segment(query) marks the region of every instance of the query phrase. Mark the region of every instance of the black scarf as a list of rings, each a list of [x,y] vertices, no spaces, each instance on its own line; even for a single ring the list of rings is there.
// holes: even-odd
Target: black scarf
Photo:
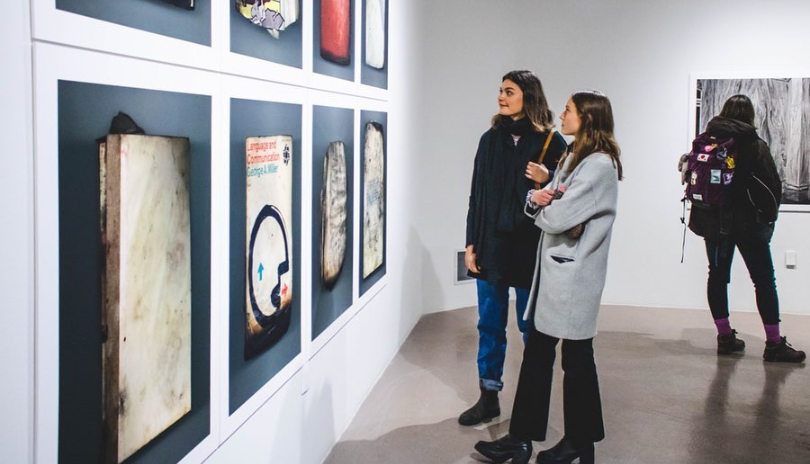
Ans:
[[[525,196],[526,192],[517,193],[518,185],[522,179],[522,169],[526,166],[517,166],[517,162],[525,157],[522,152],[527,144],[515,143],[511,135],[524,136],[535,130],[528,116],[514,121],[511,117],[500,117],[498,123],[498,128],[493,135],[490,146],[491,154],[491,160],[495,163],[500,163],[503,170],[503,181],[498,185],[492,185],[493,190],[498,189],[497,194],[500,198],[497,218],[496,231],[503,233],[509,233],[514,232],[518,225],[524,218],[522,211],[522,200],[521,195]],[[507,147],[514,152],[509,157],[505,156]]]
[[[533,125],[528,117],[523,117],[517,120],[514,120],[510,117],[501,116],[498,121],[498,126],[506,133],[518,136],[522,136],[528,133],[534,129]]]

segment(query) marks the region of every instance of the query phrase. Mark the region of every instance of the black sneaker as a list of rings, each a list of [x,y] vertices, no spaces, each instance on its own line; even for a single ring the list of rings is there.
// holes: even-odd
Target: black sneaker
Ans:
[[[737,330],[732,330],[731,334],[718,334],[717,339],[717,354],[726,355],[736,352],[742,352],[745,348],[745,343],[743,340],[736,338]]]
[[[782,336],[780,342],[766,342],[766,346],[764,351],[763,358],[765,361],[774,362],[783,362],[800,363],[804,361],[806,357],[805,351],[796,350],[786,341],[786,337]]]

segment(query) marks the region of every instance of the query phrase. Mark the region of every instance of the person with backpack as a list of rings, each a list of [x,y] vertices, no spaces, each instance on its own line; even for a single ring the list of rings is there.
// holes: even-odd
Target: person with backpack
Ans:
[[[719,116],[714,117],[708,124],[705,132],[695,139],[692,151],[686,155],[683,180],[686,184],[686,197],[692,204],[688,227],[696,234],[704,238],[709,265],[707,288],[708,303],[717,329],[717,353],[723,355],[741,352],[745,349],[745,344],[730,325],[728,303],[728,287],[735,248],[740,252],[755,287],[757,308],[764,326],[766,341],[763,357],[765,361],[799,363],[805,360],[805,353],[793,348],[780,333],[779,304],[770,244],[781,200],[782,184],[768,146],[758,135],[754,126],[755,112],[751,101],[746,95],[734,95],[726,101]]]
[[[527,201],[526,212],[542,232],[538,249],[530,298],[524,317],[532,323],[524,352],[508,434],[494,441],[480,441],[474,446],[481,454],[498,463],[511,459],[512,464],[526,464],[532,453],[532,441],[545,441],[547,431],[557,344],[562,340],[564,436],[557,444],[537,455],[537,464],[569,464],[578,459],[580,464],[593,464],[595,460],[595,444],[605,437],[601,400],[593,347],[601,298],[606,279],[609,249],[618,201],[618,185],[623,176],[619,147],[613,135],[614,119],[610,100],[598,91],[583,91],[572,94],[561,117],[561,132],[565,135],[573,135],[575,139],[549,186],[533,192]]]
[[[566,146],[565,139],[553,129],[553,115],[549,108],[540,80],[530,71],[511,71],[503,76],[498,98],[499,111],[492,119],[491,127],[481,136],[475,158],[467,218],[465,263],[471,276],[477,279],[479,319],[478,323],[479,341],[477,358],[480,396],[477,402],[458,417],[459,425],[470,426],[489,421],[500,414],[498,394],[503,388],[502,376],[507,344],[506,331],[510,287],[515,288],[518,326],[525,338],[529,324],[519,316],[526,307],[533,269],[533,252],[537,246],[539,235],[531,220],[522,213],[527,191],[549,181]]]

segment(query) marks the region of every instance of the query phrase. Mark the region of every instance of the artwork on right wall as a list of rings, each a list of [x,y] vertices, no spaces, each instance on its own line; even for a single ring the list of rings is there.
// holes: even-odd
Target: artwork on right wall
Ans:
[[[719,114],[725,101],[733,95],[742,94],[748,96],[753,102],[755,109],[755,125],[759,135],[769,146],[783,185],[783,204],[810,205],[810,78],[799,78],[716,79],[697,79],[695,100],[696,104],[695,113],[696,119],[695,134],[703,132],[711,118]]]

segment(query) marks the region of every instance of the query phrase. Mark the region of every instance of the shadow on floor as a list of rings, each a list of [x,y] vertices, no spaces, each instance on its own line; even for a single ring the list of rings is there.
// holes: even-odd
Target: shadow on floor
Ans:
[[[602,330],[594,341],[606,424],[606,439],[597,445],[597,461],[601,464],[810,464],[810,368],[762,362],[762,339],[747,333],[748,349],[741,355],[717,357],[714,328],[696,328],[688,318],[702,313],[684,312],[666,323],[677,325],[657,334],[618,330]],[[340,441],[336,444],[324,464],[407,463],[432,464],[474,464],[485,460],[472,449],[477,440],[493,440],[507,433],[516,380],[522,355],[522,346],[514,321],[510,321],[509,348],[504,377],[506,387],[501,396],[502,421],[486,427],[462,427],[457,424],[460,403],[471,404],[477,399],[477,374],[475,358],[477,347],[476,314],[473,308],[423,317]],[[561,374],[558,355],[553,388],[547,441],[534,444],[535,453],[556,443],[563,433]],[[632,326],[634,317],[645,317],[642,312],[627,314],[627,310],[613,326]]]

